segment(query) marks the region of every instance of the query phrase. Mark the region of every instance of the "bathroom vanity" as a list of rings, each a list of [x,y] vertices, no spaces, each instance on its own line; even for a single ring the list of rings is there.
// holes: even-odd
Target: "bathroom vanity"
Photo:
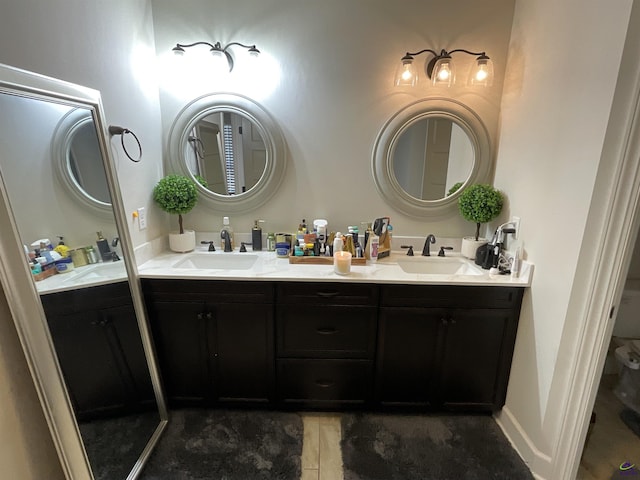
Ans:
[[[173,268],[172,264],[184,265],[184,255],[167,255],[141,265],[142,288],[168,400],[171,406],[260,406],[275,408],[478,411],[498,411],[504,403],[523,293],[530,280],[529,271],[521,279],[497,278],[488,276],[406,274],[397,267],[395,255],[388,262],[353,267],[351,276],[333,275],[331,266],[289,265],[286,259],[279,259],[265,251],[251,268],[240,270]]]

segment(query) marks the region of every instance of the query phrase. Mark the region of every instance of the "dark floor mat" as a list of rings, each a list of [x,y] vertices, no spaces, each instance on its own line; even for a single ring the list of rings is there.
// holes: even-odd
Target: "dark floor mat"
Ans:
[[[258,411],[212,410],[188,410],[171,411],[171,418],[167,429],[160,440],[139,480],[299,480],[301,473],[300,459],[303,440],[303,426],[301,417],[294,413]]]
[[[507,441],[491,416],[396,415],[351,414],[342,416],[342,439],[341,443],[344,467],[344,480],[529,480],[533,478],[528,468]]]

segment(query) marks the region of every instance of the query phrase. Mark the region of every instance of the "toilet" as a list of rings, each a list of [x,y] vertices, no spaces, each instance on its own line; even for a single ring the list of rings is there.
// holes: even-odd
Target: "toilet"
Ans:
[[[624,405],[640,414],[640,279],[631,279],[626,282],[613,332],[612,344],[615,345],[615,357],[619,366],[619,379],[614,391],[615,395],[621,400]]]

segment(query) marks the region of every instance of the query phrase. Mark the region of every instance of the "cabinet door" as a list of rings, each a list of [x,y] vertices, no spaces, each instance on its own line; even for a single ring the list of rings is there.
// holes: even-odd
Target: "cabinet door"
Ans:
[[[211,398],[208,341],[209,329],[203,302],[173,302],[153,301],[148,307],[148,311],[162,377],[169,406],[204,406]]]
[[[446,332],[440,370],[440,400],[445,407],[454,408],[458,406],[473,409],[483,410],[500,408],[504,402],[504,387],[510,368],[511,352],[505,352],[506,345],[513,342],[505,341],[515,322],[513,311],[504,309],[479,309],[475,310],[453,310],[443,327]]]
[[[273,304],[255,304],[223,304],[211,305],[207,308],[213,312],[213,320],[214,330],[210,346],[214,363],[214,391],[218,401],[228,403],[269,403],[273,398],[274,372],[273,323]]]
[[[429,406],[436,397],[435,390],[439,327],[446,312],[441,309],[399,308],[380,308],[376,387],[376,400],[384,405]]]
[[[103,415],[129,412],[140,408],[140,403],[153,401],[153,393],[148,376],[144,378],[140,372],[139,359],[126,357],[131,349],[127,337],[130,327],[137,329],[135,314],[131,305],[114,308],[58,315],[48,315],[48,322],[58,358],[78,420],[89,420]]]

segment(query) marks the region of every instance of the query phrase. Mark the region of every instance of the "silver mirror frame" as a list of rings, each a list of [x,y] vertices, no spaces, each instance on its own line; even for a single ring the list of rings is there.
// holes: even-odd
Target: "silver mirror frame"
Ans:
[[[169,132],[167,149],[169,157],[169,163],[172,171],[179,172],[195,180],[193,173],[188,168],[185,156],[185,146],[188,140],[189,133],[198,122],[212,113],[223,111],[231,112],[246,117],[256,126],[264,141],[266,149],[266,164],[263,174],[255,186],[245,192],[235,195],[223,195],[213,192],[196,182],[196,186],[202,195],[202,201],[214,208],[233,213],[247,212],[259,207],[275,194],[283,179],[287,162],[284,138],[278,125],[268,112],[260,105],[247,97],[236,94],[224,93],[203,95],[190,102],[178,114]]]
[[[382,127],[375,141],[372,154],[372,173],[377,190],[390,206],[409,216],[428,219],[444,217],[455,213],[459,196],[467,185],[488,181],[492,168],[492,156],[489,135],[483,122],[475,112],[460,102],[445,98],[427,98],[411,103],[393,115]],[[393,155],[397,139],[409,126],[422,119],[435,116],[452,120],[468,135],[475,153],[472,170],[461,188],[453,194],[438,200],[422,200],[408,194],[397,181],[393,168]]]
[[[0,181],[0,239],[0,279],[8,304],[51,434],[65,477],[70,480],[94,479],[81,438],[47,324],[47,320],[30,270],[24,259],[23,246],[18,234],[18,227],[11,210],[7,191],[4,182]],[[0,92],[85,108],[92,111],[98,137],[98,142],[103,158],[110,159],[106,130],[100,95],[98,91],[0,64]],[[153,345],[147,324],[144,304],[135,261],[127,261],[125,265],[130,284],[133,303],[155,394],[160,418],[159,424],[127,478],[133,480],[138,476],[168,423],[168,414],[156,363]],[[113,211],[119,231],[123,253],[127,258],[135,259],[116,173],[112,160],[104,166],[113,206]]]
[[[101,201],[88,194],[71,172],[69,154],[72,142],[79,129],[87,123],[93,121],[91,115],[87,115],[87,110],[83,109],[74,109],[67,113],[56,127],[52,140],[51,149],[55,166],[55,170],[61,182],[65,187],[66,191],[84,205],[92,209],[97,213],[112,215],[112,204]]]

